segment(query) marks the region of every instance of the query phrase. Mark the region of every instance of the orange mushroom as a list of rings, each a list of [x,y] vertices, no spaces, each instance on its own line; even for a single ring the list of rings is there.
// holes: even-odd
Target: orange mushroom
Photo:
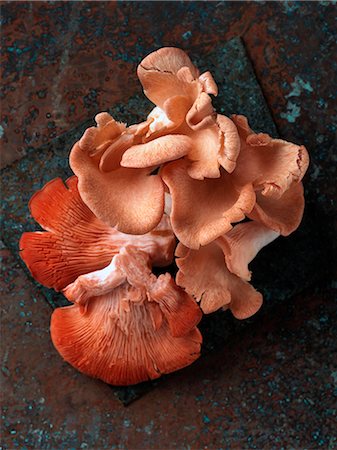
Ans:
[[[24,233],[20,242],[21,256],[34,277],[44,285],[63,292],[72,305],[54,310],[51,322],[51,335],[55,346],[65,360],[82,372],[115,385],[133,384],[165,374],[189,365],[199,356],[202,339],[197,327],[203,312],[210,313],[220,309],[230,309],[236,318],[245,319],[258,311],[262,304],[262,296],[250,283],[249,264],[260,250],[280,235],[288,235],[298,227],[303,215],[304,203],[302,180],[309,163],[308,153],[304,147],[252,131],[245,116],[235,115],[231,118],[215,113],[210,96],[218,94],[217,86],[210,72],[200,74],[184,51],[174,48],[162,48],[146,57],[139,65],[137,72],[145,94],[156,105],[144,122],[128,126],[115,120],[106,112],[96,115],[96,126],[88,128],[70,152],[70,166],[76,175],[63,184],[60,178],[53,180],[33,196],[29,204],[32,215],[45,231]],[[178,271],[175,282],[170,274],[154,276],[152,266],[168,266],[173,260],[177,237],[180,241],[175,252]]]
[[[210,73],[206,72],[199,77],[198,71],[184,52],[174,48],[164,48],[147,56],[138,66],[138,74],[143,85],[145,94],[157,105],[144,123],[127,127],[123,124],[117,122],[105,112],[96,116],[97,127],[90,127],[80,140],[73,148],[70,155],[70,166],[79,179],[79,191],[84,201],[99,219],[125,233],[140,234],[148,232],[158,224],[163,213],[164,203],[164,185],[158,174],[153,174],[154,170],[163,164],[183,158],[187,161],[186,170],[192,179],[219,178],[221,174],[220,166],[229,172],[234,171],[240,148],[240,139],[235,125],[229,118],[215,114],[209,94],[217,95],[217,87]]]
[[[244,185],[248,182],[253,182],[254,188],[261,191],[262,195],[275,199],[279,199],[293,184],[301,181],[308,167],[309,161],[309,157],[306,148],[280,139],[273,139],[268,134],[262,133],[255,134],[249,127],[246,117],[233,115],[232,118],[239,131],[241,143],[241,151],[238,157],[236,168],[234,176],[238,181]]]
[[[122,232],[132,234],[145,234],[157,226],[163,216],[164,206],[164,187],[161,178],[157,175],[151,175],[152,167],[139,170],[124,168],[120,166],[120,160],[124,151],[133,142],[137,143],[141,138],[144,128],[138,135],[137,128],[133,127],[131,131],[121,125],[117,127],[115,122],[110,115],[110,122],[105,114],[103,122],[101,122],[101,114],[96,118],[97,128],[93,127],[86,131],[80,141],[73,146],[70,155],[70,165],[73,171],[78,178],[78,188],[81,196],[86,205],[92,210],[96,217],[110,226],[115,227]]]
[[[172,131],[186,119],[187,124],[194,129],[199,129],[204,128],[214,122],[214,111],[209,94],[217,95],[217,87],[211,74],[207,72],[199,76],[199,71],[192,63],[186,53],[179,49],[171,47],[164,47],[148,55],[139,65],[137,70],[137,74],[143,87],[145,95],[158,107],[165,112],[165,114],[172,124],[169,129]]]
[[[34,277],[42,284],[58,291],[63,289],[81,275],[107,266],[113,256],[118,253],[120,248],[128,244],[134,245],[149,254],[153,263],[157,266],[166,266],[172,262],[175,244],[175,238],[171,230],[169,218],[165,215],[158,226],[151,232],[142,236],[129,235],[121,233],[98,220],[81,199],[77,187],[77,179],[74,175],[64,184],[60,178],[52,180],[33,196],[29,205],[32,216],[46,231],[28,232],[23,234],[20,241],[21,257]]]
[[[176,279],[177,284],[182,287],[199,302],[202,310],[206,314],[211,313],[219,309],[230,309],[235,317],[239,319],[245,319],[256,313],[262,305],[262,295],[258,292],[246,281],[252,276],[248,270],[248,265],[260,249],[277,238],[280,234],[254,222],[246,222],[235,226],[230,232],[211,243],[196,250],[189,249],[180,243],[176,250],[176,263],[179,269]]]
[[[51,322],[51,334],[54,345],[65,360],[82,372],[86,374],[114,385],[128,385],[155,378],[187,366],[199,357],[202,338],[196,326],[201,319],[201,311],[192,298],[180,288],[177,287],[169,274],[156,277],[152,274],[148,255],[132,246],[128,246],[121,249],[119,254],[115,255],[110,266],[102,270],[80,276],[74,283],[65,288],[64,293],[74,305],[57,309],[53,312]]]
[[[250,129],[246,117],[235,114],[232,118],[238,129],[241,142],[241,150],[233,177],[236,182],[243,185],[248,182],[252,182],[256,195],[256,203],[253,209],[247,216],[276,231],[286,236],[293,232],[299,225],[303,216],[304,204],[303,187],[301,181],[308,167],[309,157],[306,148],[280,139],[273,139],[269,135],[261,133],[257,134]]]
[[[148,138],[146,143],[132,146],[124,152],[121,161],[122,167],[135,168],[143,168],[158,165],[178,159],[182,157],[189,163],[186,168],[188,174],[194,179],[202,180],[205,178],[219,178],[221,165],[227,172],[231,173],[235,168],[237,159],[240,149],[240,139],[235,125],[227,116],[217,115],[215,121],[205,128],[196,130],[192,129],[185,123],[175,130],[175,134],[170,134],[151,140],[152,135]],[[150,127],[156,125],[154,121]]]
[[[209,94],[217,95],[217,86],[209,71],[199,76],[198,70],[183,51],[175,48],[162,48],[146,57],[140,64],[137,72],[144,89],[145,95],[157,105],[147,118],[153,120],[149,127],[149,131],[146,137],[147,142],[128,149],[123,155],[121,164],[125,167],[134,168],[148,167],[152,164],[160,164],[185,156],[190,163],[188,170],[189,175],[194,179],[215,178],[220,176],[219,166],[223,167],[229,172],[233,172],[240,149],[240,140],[235,124],[227,117],[215,114]],[[162,152],[157,148],[156,137],[165,133],[170,151]],[[185,140],[176,141],[176,134],[185,135]],[[186,149],[175,154],[176,144]]]
[[[176,262],[179,268],[176,280],[177,284],[182,287],[199,302],[203,313],[208,314],[216,311],[221,308],[225,310],[230,309],[235,317],[239,319],[245,319],[256,313],[260,308],[262,304],[262,295],[253,288],[248,282],[244,281],[229,271],[226,265],[222,249],[214,242],[197,250],[191,250],[179,244],[177,250],[177,256],[179,257]]]
[[[172,211],[170,216],[173,230],[180,241],[186,246],[192,249],[198,249],[200,245],[206,245],[227,232],[232,228],[232,223],[239,222],[253,209],[255,202],[255,194],[251,183],[244,186],[236,185],[229,174],[222,169],[220,178],[208,179],[203,181],[192,179],[186,171],[187,161],[181,160],[166,165],[162,171],[162,177],[169,189],[172,199]]]
[[[83,372],[116,385],[137,383],[183,367],[193,362],[200,354],[201,336],[196,326],[201,317],[201,311],[192,298],[176,285],[169,274],[156,276],[151,273],[152,264],[164,267],[172,262],[175,244],[175,238],[171,230],[169,218],[165,215],[158,226],[149,233],[141,236],[123,234],[99,221],[84,203],[79,195],[76,177],[72,177],[64,185],[61,179],[51,181],[31,198],[30,207],[32,215],[46,231],[24,233],[20,242],[21,256],[34,277],[43,284],[61,291],[75,305],[55,310],[52,316],[51,329],[52,338],[56,348],[66,360]]]

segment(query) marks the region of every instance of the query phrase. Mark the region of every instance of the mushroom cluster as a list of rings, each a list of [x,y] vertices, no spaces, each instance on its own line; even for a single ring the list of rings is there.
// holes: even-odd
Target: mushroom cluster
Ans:
[[[299,226],[304,208],[302,178],[308,166],[309,158],[305,148],[265,134],[252,132],[244,115],[234,115],[230,118],[215,112],[211,96],[217,96],[217,86],[209,71],[201,74],[183,51],[175,48],[163,48],[148,55],[140,64],[137,72],[145,94],[156,105],[144,122],[128,126],[117,121],[104,111],[95,117],[97,126],[89,128],[71,150],[70,165],[75,175],[64,183],[61,179],[52,180],[31,198],[30,213],[45,231],[23,233],[20,243],[21,256],[32,274],[40,283],[63,293],[72,304],[55,310],[51,319],[51,334],[54,345],[65,360],[82,372],[115,385],[133,384],[183,368],[198,359],[202,338],[197,326],[203,314],[229,309],[237,319],[249,318],[262,306],[262,295],[249,283],[251,276],[248,265],[261,249],[280,235],[287,236]],[[151,269],[169,266],[175,261],[178,270],[174,278],[170,273],[154,274]]]

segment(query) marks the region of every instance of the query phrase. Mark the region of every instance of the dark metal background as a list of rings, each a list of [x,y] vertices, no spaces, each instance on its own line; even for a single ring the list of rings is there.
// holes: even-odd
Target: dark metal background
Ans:
[[[334,304],[336,282],[333,284],[336,196],[336,112],[335,5],[331,2],[44,2],[2,2],[3,71],[1,124],[3,164],[19,157],[23,159],[4,170],[2,181],[3,223],[2,276],[2,388],[3,395],[2,438],[4,448],[206,448],[277,448],[281,447],[332,448],[335,441],[333,418],[335,407],[333,391],[336,382]],[[48,324],[51,311],[44,298],[52,305],[61,301],[52,291],[38,287],[28,279],[8,249],[15,253],[21,231],[38,228],[28,216],[27,203],[29,196],[54,176],[66,177],[69,172],[66,155],[72,144],[98,111],[109,109],[119,119],[141,121],[150,109],[135,75],[136,65],[147,53],[163,45],[173,45],[186,49],[199,68],[211,70],[220,88],[220,94],[215,103],[219,112],[247,114],[256,130],[263,130],[307,146],[311,157],[311,166],[305,180],[307,203],[305,219],[301,228],[291,238],[281,239],[262,251],[253,266],[253,282],[266,296],[265,308],[254,318],[244,322],[234,321],[229,314],[213,315],[203,322],[206,354],[192,367],[157,382],[157,386],[125,410],[114,397],[110,387],[85,377],[61,361],[50,343]],[[126,403],[152,387],[147,384],[134,391],[119,389],[116,394]],[[225,44],[233,36],[241,36],[253,65],[256,77],[238,40]]]

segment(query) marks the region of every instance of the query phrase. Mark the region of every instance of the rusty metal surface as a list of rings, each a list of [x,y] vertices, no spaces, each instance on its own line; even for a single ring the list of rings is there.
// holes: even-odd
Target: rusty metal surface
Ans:
[[[50,310],[37,290],[28,283],[25,274],[6,250],[2,250],[1,311],[5,324],[2,328],[2,349],[6,350],[2,356],[2,429],[1,444],[3,449],[115,449],[232,448],[334,448],[337,442],[334,425],[336,372],[335,363],[336,343],[334,339],[337,330],[333,315],[335,309],[334,298],[337,292],[316,289],[289,300],[274,308],[272,313],[260,315],[256,323],[231,336],[221,348],[187,369],[168,376],[150,392],[126,408],[111,394],[111,389],[103,383],[90,379],[75,371],[58,357],[50,341],[46,324],[49,320]]]
[[[1,136],[3,165],[10,162],[32,147],[36,148],[101,111],[126,100],[139,91],[140,85],[135,75],[136,66],[146,54],[158,47],[172,45],[186,49],[196,62],[220,44],[235,36],[242,36],[281,136],[309,147],[312,163],[306,186],[317,196],[326,213],[337,195],[333,181],[336,177],[336,163],[333,149],[336,144],[336,90],[333,82],[337,65],[335,53],[336,31],[335,23],[336,9],[334,2],[294,2],[290,1],[260,2],[90,2],[2,2],[3,29],[1,34],[3,51],[1,98],[3,102],[1,117]]]
[[[2,70],[0,139],[3,166],[23,155],[29,156],[7,169],[3,188],[6,212],[6,241],[14,249],[19,235],[28,224],[18,220],[18,212],[32,192],[52,177],[68,172],[66,158],[69,138],[78,136],[86,122],[97,112],[108,109],[122,115],[142,119],[146,108],[135,73],[136,65],[145,54],[163,45],[173,45],[186,49],[196,63],[204,64],[212,54],[215,76],[226,96],[242,61],[241,55],[231,61],[223,81],[216,50],[232,37],[242,37],[279,134],[284,138],[307,145],[311,156],[311,165],[306,180],[308,225],[291,239],[301,243],[301,253],[312,270],[306,275],[314,287],[290,299],[290,294],[302,289],[300,258],[288,241],[266,250],[272,254],[289,245],[288,258],[293,264],[292,286],[283,286],[282,302],[269,302],[261,314],[243,326],[217,320],[204,336],[218,339],[219,346],[190,368],[165,378],[151,391],[125,409],[108,386],[83,376],[61,361],[50,343],[48,325],[51,311],[37,287],[31,283],[6,248],[2,249],[1,309],[2,407],[1,446],[5,449],[104,448],[333,448],[337,445],[334,427],[336,374],[336,326],[333,321],[335,290],[330,288],[334,261],[332,253],[336,207],[336,90],[333,81],[335,76],[336,6],[332,2],[2,2]],[[226,104],[227,111],[246,113],[250,98],[244,98],[245,84],[238,82],[243,110],[231,110],[233,103]],[[270,265],[267,258],[257,262],[273,277],[277,276],[277,264]],[[57,151],[46,143],[63,133]],[[326,269],[327,279],[321,286],[316,281]],[[21,190],[14,186],[15,173],[27,174],[16,180]],[[221,96],[216,107],[222,108]]]
[[[67,132],[38,149],[31,149],[26,156],[1,172],[2,187],[3,185],[1,203],[3,214],[3,241],[17,255],[19,248],[19,240],[23,231],[35,231],[38,226],[30,216],[28,208],[28,202],[32,195],[46,183],[57,176],[65,180],[72,175],[68,161],[69,152],[72,146],[79,138],[87,127],[92,124],[93,119]],[[276,129],[249,61],[246,56],[245,49],[239,39],[234,39],[223,46],[219,46],[211,53],[198,62],[203,69],[213,69],[216,74],[220,92],[219,97],[215,100],[222,106],[220,110],[228,114],[234,110],[242,110],[247,103],[246,111],[256,129],[260,127],[275,136]],[[110,111],[114,117],[121,121],[132,123],[140,121],[135,109],[145,114],[152,108],[145,96],[140,93],[138,95],[131,97],[127,103],[115,105]],[[49,289],[42,289],[51,306],[60,306],[66,301],[62,296]],[[25,186],[24,191],[21,186]]]
[[[307,209],[300,231],[286,239],[281,239],[271,245],[261,253],[251,266],[254,274],[253,281],[256,288],[262,292],[266,301],[264,308],[272,308],[277,303],[313,285],[319,280],[328,278],[330,268],[327,255],[331,250],[329,241],[323,233],[321,222],[314,219],[316,209]],[[29,215],[28,206],[29,198],[49,180],[59,176],[65,180],[71,175],[67,158],[69,149],[78,138],[89,123],[84,123],[77,129],[67,132],[40,149],[32,150],[22,159],[2,172],[3,190],[2,206],[4,220],[3,225],[3,241],[17,255],[22,231],[35,230],[39,227]],[[211,69],[218,81],[220,94],[216,100],[224,113],[245,108],[246,112],[255,128],[260,127],[271,134],[276,135],[275,127],[243,46],[239,39],[233,39],[224,46],[219,46],[203,60],[199,61],[202,69]],[[255,319],[241,323],[221,314],[203,321],[204,353],[213,350],[226,341],[228,336]],[[144,112],[148,107],[148,103],[144,96],[139,95],[131,98],[125,105],[116,105],[112,112],[114,117],[129,123],[135,122],[134,105]],[[153,383],[146,383],[136,387],[122,388],[115,390],[124,404],[128,404],[150,389]],[[53,308],[69,303],[62,294],[40,286],[40,290]],[[313,244],[313,238],[323,234],[322,238],[316,239]],[[275,261],[275,254],[279,255]],[[21,191],[24,184],[25,190]]]

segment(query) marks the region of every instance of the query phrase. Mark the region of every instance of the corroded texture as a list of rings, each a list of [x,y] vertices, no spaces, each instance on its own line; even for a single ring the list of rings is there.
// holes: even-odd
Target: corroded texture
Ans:
[[[270,308],[277,302],[281,301],[323,278],[328,279],[331,268],[328,264],[327,253],[331,251],[327,233],[322,232],[322,221],[315,219],[317,207],[308,205],[302,227],[289,238],[279,240],[267,247],[256,259],[252,265],[254,286],[261,290],[266,300],[265,308]],[[5,219],[3,233],[4,242],[17,254],[20,237],[23,231],[37,230],[37,226],[29,214],[27,205],[30,197],[48,181],[57,176],[66,179],[71,174],[67,159],[70,145],[77,140],[89,122],[86,122],[78,128],[68,132],[37,150],[31,149],[28,155],[12,166],[3,171],[3,192],[2,205]],[[264,129],[275,136],[276,132],[267,107],[241,43],[238,39],[230,41],[226,46],[219,46],[210,56],[209,61],[216,61],[220,92],[225,88],[226,96],[225,111],[246,109],[246,114],[252,118],[253,126],[264,122]],[[224,340],[232,333],[245,324],[239,324],[226,317],[226,327],[221,314],[204,323],[205,345],[205,352],[217,348],[220,336]],[[131,98],[124,107],[116,106],[112,111],[113,115],[130,123],[137,119],[134,113],[136,104],[141,112],[146,110],[148,102],[139,94]],[[41,286],[40,290],[52,307],[69,304],[64,296]],[[127,403],[148,388],[120,390],[120,398]],[[223,74],[231,74],[230,78],[220,76],[220,68]],[[202,63],[206,69],[210,65],[205,59]],[[277,260],[273,257],[278,254]]]
[[[3,50],[3,81],[1,96],[5,101],[1,119],[1,133],[4,146],[4,162],[12,160],[31,146],[36,148],[100,111],[105,110],[139,92],[140,86],[135,74],[136,65],[148,53],[159,47],[171,45],[186,49],[194,61],[198,62],[214,50],[218,43],[222,43],[235,36],[242,36],[278,128],[282,137],[306,145],[311,150],[312,164],[306,183],[328,211],[336,193],[332,180],[336,176],[335,167],[332,163],[336,129],[335,111],[336,91],[331,81],[336,73],[336,60],[333,55],[336,32],[334,21],[335,9],[333,2],[281,2],[261,3],[257,2],[165,2],[164,6],[159,2],[50,2],[8,2],[2,4],[3,26],[2,40]],[[234,61],[233,66],[234,72],[240,61]],[[214,75],[217,82],[219,73],[215,71]]]
[[[335,7],[332,2],[121,2],[5,2],[2,6],[3,79],[0,138],[3,145],[3,164],[17,158],[17,151],[29,154],[3,173],[4,241],[16,253],[21,232],[38,228],[28,216],[27,201],[31,195],[53,177],[70,175],[66,157],[71,145],[91,122],[95,113],[106,109],[121,120],[140,122],[151,107],[141,92],[135,73],[138,62],[149,52],[163,45],[174,45],[185,49],[200,68],[211,70],[220,88],[220,95],[214,102],[218,110],[248,114],[254,129],[276,133],[265,99],[281,137],[308,146],[312,161],[306,181],[308,205],[303,226],[292,236],[274,243],[264,250],[252,265],[254,285],[264,292],[265,308],[253,319],[240,323],[226,314],[212,316],[202,323],[206,355],[197,364],[158,383],[156,388],[125,410],[114,396],[114,391],[126,404],[153,387],[149,383],[134,389],[113,391],[107,385],[82,376],[60,360],[50,341],[48,326],[51,310],[45,299],[54,306],[66,301],[63,297],[31,284],[18,264],[6,249],[2,249],[2,362],[3,389],[2,444],[4,448],[199,448],[272,448],[279,447],[334,448],[337,437],[333,429],[335,369],[333,363],[336,329],[332,320],[334,291],[329,289],[332,266],[333,209],[336,195],[336,166],[334,153],[336,123],[334,107],[336,91],[332,82],[336,68],[333,56]],[[252,69],[239,43],[235,40],[226,51],[224,43],[234,36],[242,36],[263,93],[252,77]],[[302,291],[307,284],[315,287],[313,292]]]
[[[218,350],[185,370],[171,375],[162,380],[154,390],[125,409],[113,395],[109,386],[78,373],[60,359],[51,344],[47,327],[50,311],[38,290],[27,284],[27,279],[11,255],[2,250],[2,274],[1,307],[7,331],[2,330],[2,393],[5,397],[2,402],[2,445],[4,449],[25,448],[43,449],[66,448],[102,449],[165,448],[334,448],[336,441],[334,430],[335,401],[333,393],[336,376],[334,361],[336,326],[333,319],[334,303],[334,291],[305,292],[299,297],[287,301],[265,314],[258,315],[255,323],[232,335]]]
[[[67,179],[71,174],[68,164],[68,158],[70,147],[80,137],[88,123],[88,121],[79,127],[62,135],[37,150],[31,149],[26,157],[20,160],[12,166],[4,170],[2,175],[3,189],[2,205],[5,219],[3,234],[4,241],[13,251],[17,252],[19,239],[23,231],[30,231],[36,229],[34,221],[29,215],[27,204],[31,196],[47,182],[51,179],[57,177]],[[252,119],[252,125],[257,127],[259,123],[263,123],[266,131],[275,135],[276,131],[263,96],[254,76],[249,60],[245,57],[245,51],[240,41],[236,39],[231,41],[225,46],[219,46],[209,58],[201,61],[201,66],[209,67],[210,63],[216,61],[219,80],[219,90],[226,92],[225,112],[244,109],[248,99],[250,100],[248,108]],[[112,115],[122,121],[133,123],[139,119],[135,111],[148,111],[150,105],[144,96],[140,94],[131,98],[124,106],[118,105],[111,109]],[[50,302],[57,305],[64,304],[64,297],[53,293],[49,290],[42,288]],[[231,73],[231,79],[225,78],[226,73]],[[20,186],[26,186],[23,192]],[[236,76],[233,75],[234,65]]]
[[[323,276],[327,277],[330,270],[326,253],[330,253],[329,233],[323,230],[323,216],[320,217],[319,205],[311,205],[309,201],[303,223],[299,230],[291,237],[277,241],[263,251],[254,264],[256,275],[262,274],[261,279],[257,279],[257,287],[261,289],[266,297],[278,300],[301,290]],[[48,181],[55,177],[68,178],[71,174],[68,164],[69,147],[80,137],[88,122],[68,132],[37,150],[31,149],[27,157],[20,160],[14,165],[3,171],[3,192],[2,205],[5,219],[3,234],[4,241],[15,253],[18,249],[18,243],[22,232],[36,229],[36,224],[29,216],[27,205],[30,197]],[[252,126],[256,128],[263,122],[263,130],[275,135],[276,131],[259,86],[255,78],[249,61],[246,57],[244,48],[237,38],[223,46],[219,46],[208,58],[201,61],[201,69],[209,67],[215,61],[219,92],[225,91],[224,112],[246,110],[246,116],[251,117]],[[144,96],[138,95],[131,98],[123,107],[118,105],[112,109],[112,115],[119,119],[131,123],[139,118],[134,114],[136,104],[138,111],[146,111],[148,103]],[[64,297],[42,287],[47,300],[54,306],[66,304]],[[278,260],[274,259],[274,252],[278,252]],[[289,263],[289,254],[293,257]],[[23,192],[21,186],[26,186]],[[263,269],[258,268],[262,263]],[[230,77],[223,76],[230,73]]]

